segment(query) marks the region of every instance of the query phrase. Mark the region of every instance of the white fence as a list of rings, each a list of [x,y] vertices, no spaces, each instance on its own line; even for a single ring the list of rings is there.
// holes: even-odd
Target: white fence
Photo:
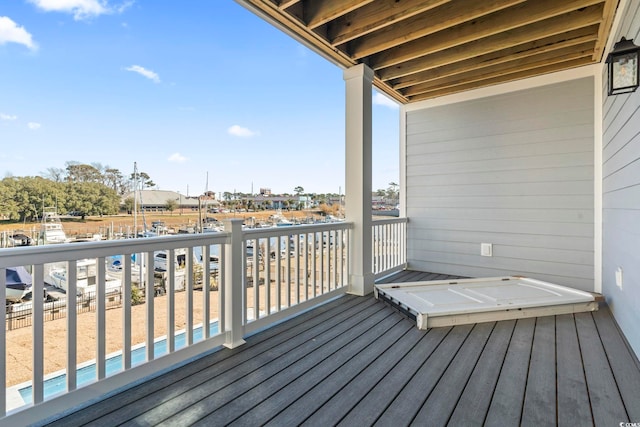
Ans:
[[[406,230],[407,218],[392,218],[390,219],[384,219],[374,220],[372,228],[373,268],[373,272],[376,278],[379,278],[406,268]]]
[[[26,265],[32,272],[32,348],[30,352],[31,378],[17,386],[9,379],[13,362],[11,333],[5,326],[0,332],[0,340],[6,351],[0,352],[0,381],[10,386],[0,392],[0,418],[5,414],[32,412],[26,419],[46,419],[52,410],[45,405],[51,396],[56,396],[56,412],[106,394],[105,390],[116,390],[134,381],[154,375],[222,345],[233,347],[242,343],[245,335],[347,291],[350,224],[340,222],[315,225],[242,230],[242,220],[228,220],[224,232],[3,249],[0,259],[0,304],[6,303],[5,268]],[[43,284],[53,266],[62,264],[66,274],[66,304],[57,308],[65,311],[66,324],[62,335],[51,336],[46,322]],[[95,292],[95,313],[78,314],[75,308],[79,300],[90,292]],[[79,266],[88,260],[95,260],[95,283],[79,277]],[[64,352],[66,361],[62,368],[52,369],[45,362],[51,351]],[[90,364],[96,373],[88,384],[80,383],[77,368]],[[60,382],[61,374],[65,381],[61,391],[47,391],[46,383],[54,376]],[[113,296],[113,292],[121,292],[121,307],[106,309]],[[91,360],[77,360],[88,342],[93,346]],[[163,254],[165,272],[157,272],[159,253]],[[144,325],[137,324],[136,312],[143,309]],[[133,361],[134,351],[143,351],[143,361]],[[144,297],[144,304],[132,306],[140,294]],[[114,370],[112,361],[114,355],[120,358]],[[112,287],[119,279],[120,289]],[[26,412],[21,409],[35,405]],[[87,334],[87,323],[92,327]]]
[[[13,340],[16,330],[0,329],[0,341],[6,350],[0,353],[0,380],[9,387],[0,389],[0,418],[10,414],[12,422],[23,423],[46,419],[50,414],[114,392],[133,382],[157,375],[223,345],[231,348],[243,343],[243,337],[347,291],[349,270],[349,241],[352,224],[343,222],[244,230],[241,220],[227,220],[224,232],[3,249],[0,258],[0,305],[6,302],[6,267],[27,266],[33,276],[32,301],[21,305],[21,309],[31,308],[31,315],[30,338],[28,360],[21,360],[13,353],[20,344]],[[406,218],[374,220],[372,230],[373,268],[377,278],[406,267]],[[49,282],[55,268],[63,268],[67,291],[64,298],[54,303],[45,303],[43,293],[44,281]],[[27,363],[31,378],[14,381],[14,363]],[[52,366],[49,361],[51,352],[64,353],[62,366]],[[79,314],[77,309],[86,300],[95,312]],[[88,264],[94,266],[94,279],[82,276]],[[89,380],[78,369],[92,369]],[[64,322],[63,328],[49,329],[54,322]],[[61,388],[52,390],[49,384],[58,384]],[[46,310],[57,310],[54,317]]]

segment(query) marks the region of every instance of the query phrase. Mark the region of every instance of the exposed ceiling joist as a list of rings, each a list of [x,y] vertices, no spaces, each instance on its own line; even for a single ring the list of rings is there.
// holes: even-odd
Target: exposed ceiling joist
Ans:
[[[374,86],[403,104],[590,64],[601,62],[619,0],[282,0],[236,0],[342,67],[365,63],[374,70]]]

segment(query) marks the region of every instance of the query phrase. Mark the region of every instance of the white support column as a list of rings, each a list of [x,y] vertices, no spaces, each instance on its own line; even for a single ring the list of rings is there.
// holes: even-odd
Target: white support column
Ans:
[[[224,221],[224,227],[226,232],[231,232],[231,242],[225,245],[225,260],[224,271],[225,277],[224,284],[226,288],[224,291],[225,323],[225,331],[226,337],[224,346],[230,348],[234,348],[245,343],[243,339],[244,332],[243,319],[243,309],[244,305],[243,296],[243,288],[244,284],[243,275],[243,262],[242,219],[228,219]]]
[[[346,219],[355,224],[354,228],[350,233],[349,293],[360,295],[365,295],[373,292],[374,278],[372,267],[372,198],[371,194],[372,184],[372,92],[373,70],[361,63],[344,71],[344,77],[346,88],[346,176],[345,205]]]

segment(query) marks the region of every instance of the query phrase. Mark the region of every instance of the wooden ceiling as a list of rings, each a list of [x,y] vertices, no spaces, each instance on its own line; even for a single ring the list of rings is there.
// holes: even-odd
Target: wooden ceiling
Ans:
[[[235,0],[288,32],[340,66],[348,67],[361,63],[366,64],[375,71],[374,86],[400,102],[408,103],[600,62],[603,56],[618,0]]]

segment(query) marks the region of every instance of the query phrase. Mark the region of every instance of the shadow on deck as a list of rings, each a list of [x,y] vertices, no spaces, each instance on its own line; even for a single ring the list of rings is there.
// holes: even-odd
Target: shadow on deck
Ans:
[[[595,312],[455,326],[419,331],[415,323],[373,297],[358,297],[346,295],[248,338],[246,344],[233,350],[220,349],[176,370],[164,374],[57,420],[51,425],[183,425],[370,425],[513,425],[618,425],[622,422],[640,422],[640,368],[606,306]],[[427,273],[403,272],[393,278],[399,281],[438,280],[455,277]]]

